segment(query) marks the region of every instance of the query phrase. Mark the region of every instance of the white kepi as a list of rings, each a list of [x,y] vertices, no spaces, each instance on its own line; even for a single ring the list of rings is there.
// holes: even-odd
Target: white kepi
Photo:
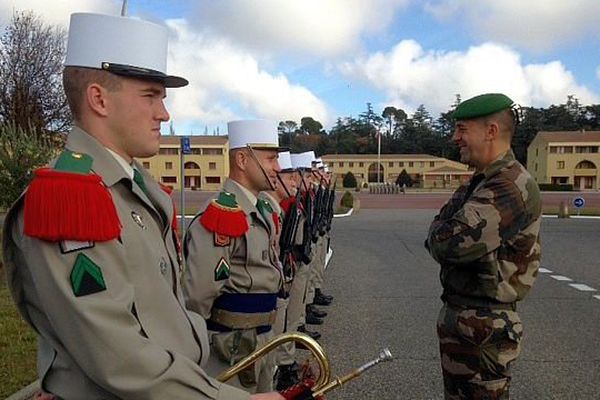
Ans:
[[[279,172],[293,172],[297,169],[292,165],[291,155],[289,151],[287,151],[279,153],[278,161],[280,166],[281,171]]]
[[[237,121],[232,121],[228,122],[229,149],[245,148],[258,149],[270,149],[282,152],[290,149],[279,146],[279,134],[276,121],[267,120],[241,120]]]
[[[188,84],[188,80],[176,76],[168,75],[166,71],[168,43],[168,31],[166,27],[146,21],[126,17],[87,13],[73,13],[70,20],[66,58],[64,63],[65,67],[82,67],[105,70],[118,75],[161,82],[166,87],[181,87]]]

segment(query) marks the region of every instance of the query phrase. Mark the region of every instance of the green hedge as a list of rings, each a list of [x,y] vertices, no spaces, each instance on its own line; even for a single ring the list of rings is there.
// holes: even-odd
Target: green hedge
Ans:
[[[354,199],[352,193],[348,191],[346,191],[342,197],[340,201],[340,205],[349,209],[352,208],[353,208],[354,203]]]
[[[541,191],[573,191],[573,184],[540,184],[538,185]]]

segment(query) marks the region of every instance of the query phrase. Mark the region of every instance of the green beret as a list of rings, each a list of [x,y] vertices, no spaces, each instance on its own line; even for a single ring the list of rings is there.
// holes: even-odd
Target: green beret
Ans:
[[[486,116],[510,107],[515,103],[510,98],[503,94],[497,93],[489,93],[473,97],[460,103],[452,114],[452,117],[457,120],[471,119]]]

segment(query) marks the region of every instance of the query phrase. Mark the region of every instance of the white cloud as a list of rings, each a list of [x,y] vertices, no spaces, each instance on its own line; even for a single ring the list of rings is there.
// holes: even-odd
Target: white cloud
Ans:
[[[311,0],[295,1],[273,0],[232,0],[224,1],[204,0],[197,8],[194,26],[203,28],[207,27],[221,35],[229,37],[235,42],[256,49],[271,51],[284,51],[290,54],[304,53],[325,56],[337,55],[358,48],[362,35],[382,32],[392,22],[395,11],[407,5],[411,0]]]
[[[174,121],[185,121],[200,120],[212,123],[222,122],[239,116],[234,107],[256,117],[280,120],[289,119],[299,121],[301,117],[310,116],[326,124],[329,119],[325,104],[306,88],[292,83],[282,74],[273,75],[261,68],[257,60],[249,53],[234,46],[227,40],[192,31],[185,20],[168,20],[167,25],[175,32],[170,44],[169,67],[170,73],[179,74],[190,80],[189,87],[169,91],[168,100]]]
[[[493,43],[488,43],[472,47],[463,52],[426,51],[414,40],[406,40],[399,43],[388,53],[376,53],[364,58],[342,64],[338,67],[344,75],[350,78],[359,79],[384,92],[389,103],[412,111],[420,104],[425,104],[429,110],[435,114],[446,111],[454,101],[455,94],[460,94],[463,99],[487,92],[504,92],[519,104],[542,107],[563,103],[569,95],[574,94],[582,104],[599,102],[600,97],[585,87],[577,83],[572,73],[566,69],[562,63],[556,61],[545,64],[523,65],[518,53],[511,48]]]
[[[515,46],[522,47],[537,51],[543,51],[575,41],[587,34],[597,37],[597,27],[600,22],[600,2],[596,0],[527,0],[478,1],[466,0],[431,0],[426,3],[425,9],[439,19],[462,25],[466,23],[478,35],[486,40],[499,41]]]
[[[67,27],[69,22],[70,14],[74,12],[95,12],[109,14],[120,14],[120,1],[112,0],[62,0],[58,1],[40,0],[0,0],[0,26],[4,25],[8,23],[14,11],[32,10],[46,22]]]

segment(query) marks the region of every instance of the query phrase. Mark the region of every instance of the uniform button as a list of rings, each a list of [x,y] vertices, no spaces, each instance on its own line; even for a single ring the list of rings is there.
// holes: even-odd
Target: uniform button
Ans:
[[[164,258],[161,258],[160,263],[160,270],[163,275],[166,274],[167,270],[167,263]]]

